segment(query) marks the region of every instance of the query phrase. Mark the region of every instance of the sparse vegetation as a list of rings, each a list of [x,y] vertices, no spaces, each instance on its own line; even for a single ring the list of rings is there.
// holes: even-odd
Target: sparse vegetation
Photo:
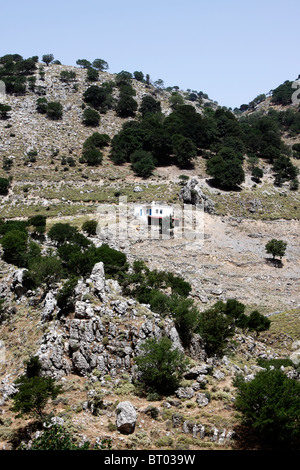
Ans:
[[[67,450],[110,449],[111,441],[99,441],[99,424],[113,441],[113,448],[232,449],[242,444],[241,436],[248,436],[248,448],[273,441],[286,448],[297,447],[298,432],[293,387],[286,383],[286,377],[299,377],[298,355],[299,321],[297,306],[297,235],[299,227],[299,111],[290,105],[290,81],[267,95],[263,94],[234,112],[211,101],[205,93],[194,90],[181,91],[178,86],[166,87],[162,80],[151,81],[148,73],[123,71],[113,76],[105,73],[109,65],[102,59],[76,61],[79,68],[63,66],[52,56],[37,67],[38,57],[27,59],[15,54],[0,58],[0,80],[5,83],[9,109],[0,105],[2,154],[0,242],[1,248],[0,322],[1,334],[0,350],[1,394],[0,441],[7,449],[16,444],[25,450]],[[213,216],[204,212],[205,231],[197,241],[178,239],[170,217],[163,218],[155,239],[144,240],[148,227],[134,227],[135,241],[113,239],[111,221],[105,222],[94,220],[100,203],[117,205],[119,196],[127,197],[129,203],[149,204],[150,200],[182,205],[179,195],[196,178],[205,197],[213,199]],[[120,440],[114,413],[119,402],[127,400],[139,409],[139,429]],[[64,393],[61,397],[54,382],[46,382],[48,369],[64,383]],[[36,360],[31,360],[22,376],[23,360],[38,350],[43,362],[43,371]],[[104,284],[90,274],[98,262],[104,263]],[[284,375],[259,379],[261,368]],[[284,406],[281,410],[272,382],[276,383]],[[18,393],[6,396],[10,384],[18,387]],[[238,370],[244,377],[233,386],[232,380]],[[241,422],[233,441],[229,433]],[[99,132],[89,132],[89,126],[99,126]],[[49,423],[52,416],[64,425]],[[164,237],[172,227],[172,238]],[[252,413],[259,405],[262,413]],[[288,248],[285,264],[281,262]],[[283,269],[269,269],[272,264]],[[268,403],[260,400],[262,392]]]

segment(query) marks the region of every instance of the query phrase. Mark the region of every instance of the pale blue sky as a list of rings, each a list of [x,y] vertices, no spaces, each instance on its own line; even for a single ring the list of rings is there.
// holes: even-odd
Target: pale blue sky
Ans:
[[[132,72],[139,70],[149,74],[152,80],[163,79],[165,86],[177,85],[184,90],[190,89],[204,92],[222,105],[234,108],[250,101],[261,93],[265,93],[287,80],[295,80],[300,72],[300,65],[298,56],[300,5],[299,0],[254,0],[250,1],[236,0],[159,0],[144,1],[140,0],[84,0],[49,0],[16,0],[1,5],[0,56],[10,53],[20,53],[24,58],[51,53],[65,65],[76,65],[76,59],[83,58],[91,61],[100,57],[109,63],[109,72],[116,73],[125,70]]]

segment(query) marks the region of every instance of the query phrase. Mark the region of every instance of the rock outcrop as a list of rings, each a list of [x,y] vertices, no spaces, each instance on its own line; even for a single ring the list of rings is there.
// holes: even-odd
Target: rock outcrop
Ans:
[[[204,194],[198,181],[193,178],[187,182],[181,190],[179,195],[179,199],[186,204],[199,205],[204,207],[204,211],[210,214],[214,214],[215,210],[214,207],[214,203],[208,196]]]

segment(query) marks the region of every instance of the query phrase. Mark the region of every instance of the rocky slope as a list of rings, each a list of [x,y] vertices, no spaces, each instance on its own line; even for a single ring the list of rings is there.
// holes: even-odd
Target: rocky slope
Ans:
[[[9,173],[13,177],[11,191],[2,199],[1,216],[23,218],[40,213],[47,214],[47,230],[57,221],[66,221],[78,227],[88,218],[97,219],[100,202],[117,205],[119,194],[127,197],[130,203],[160,201],[170,204],[203,203],[201,238],[189,240],[184,237],[113,239],[109,229],[93,239],[97,246],[104,242],[126,253],[129,261],[144,260],[151,269],[161,269],[183,276],[192,286],[191,296],[200,310],[206,309],[216,301],[234,298],[246,304],[248,312],[256,308],[271,319],[271,329],[260,336],[237,334],[223,358],[208,358],[200,337],[196,335],[186,353],[189,358],[189,367],[179,388],[172,397],[142,397],[137,394],[133,382],[136,370],[134,360],[145,338],[168,336],[177,348],[184,350],[172,320],[152,312],[148,305],[141,305],[134,299],[124,296],[118,282],[106,278],[102,263],[96,264],[90,278],[80,280],[77,285],[75,311],[69,317],[60,317],[56,299],[57,290],[31,292],[23,286],[23,271],[0,260],[0,300],[5,300],[5,318],[0,324],[0,449],[11,449],[11,439],[16,431],[31,432],[31,420],[16,419],[10,408],[10,397],[15,392],[14,381],[24,370],[24,360],[38,353],[45,374],[55,378],[64,388],[64,394],[49,407],[57,422],[62,422],[83,441],[87,439],[110,438],[114,449],[237,449],[235,436],[237,421],[234,408],[235,392],[232,381],[236,374],[243,374],[249,381],[260,369],[255,361],[259,358],[293,357],[298,361],[300,336],[299,257],[299,191],[291,192],[284,186],[278,189],[272,185],[270,168],[266,165],[262,183],[254,185],[248,173],[240,192],[227,192],[213,188],[207,183],[203,159],[198,159],[193,169],[183,170],[172,167],[158,168],[147,182],[134,176],[128,165],[118,168],[113,166],[106,155],[100,168],[70,168],[66,174],[60,163],[62,155],[72,155],[78,161],[84,140],[91,134],[91,130],[82,125],[82,95],[87,86],[85,70],[66,66],[52,65],[45,68],[45,81],[37,81],[37,86],[46,87],[46,99],[62,102],[64,110],[62,122],[52,122],[36,112],[35,106],[37,95],[31,92],[22,97],[7,96],[6,101],[12,108],[10,121],[0,121],[1,152],[3,157],[10,157],[14,163]],[[279,269],[266,256],[265,244],[271,237],[288,241],[286,254]],[[150,93],[160,100],[164,114],[170,113],[169,93],[134,82],[139,104],[144,94]],[[114,136],[124,122],[111,110],[102,117],[98,131]],[[59,77],[61,70],[76,71],[78,88],[74,89],[62,82]],[[37,152],[36,163],[25,163],[26,153],[35,148]],[[102,72],[98,84],[114,79],[112,75]],[[181,174],[191,178],[186,185],[182,184]],[[7,176],[7,172],[2,169],[1,176]]]

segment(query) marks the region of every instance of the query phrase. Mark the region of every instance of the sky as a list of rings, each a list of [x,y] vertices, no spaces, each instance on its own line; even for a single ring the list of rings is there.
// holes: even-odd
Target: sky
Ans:
[[[296,80],[300,72],[300,64],[298,59],[300,4],[299,0],[150,0],[87,0],[83,1],[73,0],[16,0],[12,2],[2,2],[0,9],[1,20],[0,37],[0,56],[16,53],[26,58],[36,55],[41,59],[44,54],[51,53],[65,65],[76,65],[76,59],[94,60],[98,57],[108,62],[110,73],[141,71],[154,82],[159,79],[163,80],[165,87],[177,85],[182,90],[202,91],[222,106],[234,108],[251,101],[259,94],[268,92],[287,80]]]

